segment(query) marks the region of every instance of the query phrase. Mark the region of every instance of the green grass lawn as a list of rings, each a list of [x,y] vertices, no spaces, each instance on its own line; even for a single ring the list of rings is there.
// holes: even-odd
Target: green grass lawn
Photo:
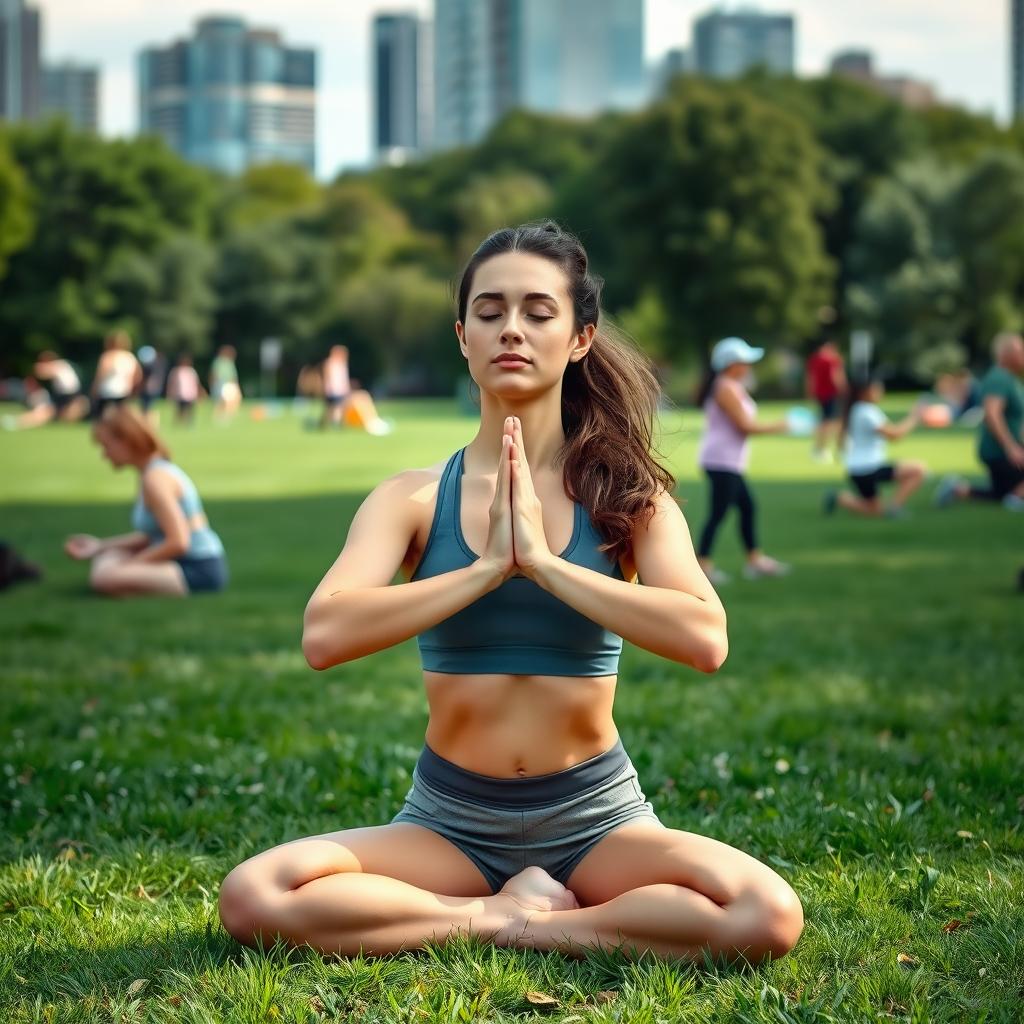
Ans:
[[[666,825],[715,837],[765,860],[792,883],[805,905],[806,929],[793,954],[756,971],[602,955],[583,960],[464,941],[395,957],[338,959],[278,947],[263,955],[239,946],[219,927],[218,883],[235,863],[263,849],[301,836],[390,820],[407,790],[426,719],[415,640],[322,674],[308,670],[300,650],[301,615],[308,596],[339,550],[356,506],[377,481],[403,467],[437,462],[472,437],[477,425],[446,402],[382,403],[398,427],[389,437],[303,431],[294,415],[166,431],[174,456],[194,477],[229,551],[233,582],[226,593],[189,600],[106,601],[86,594],[84,564],[64,559],[59,546],[69,532],[126,532],[135,474],[111,472],[79,425],[0,434],[0,534],[46,568],[46,580],[0,594],[0,816],[0,1022],[504,1021],[537,1019],[526,992],[541,991],[557,1000],[552,1021],[809,1021],[1024,1021],[1023,597],[1012,589],[1024,559],[1023,518],[993,505],[932,510],[928,484],[903,522],[822,517],[820,494],[842,471],[810,462],[807,439],[758,438],[752,467],[765,550],[796,566],[790,578],[727,585],[731,655],[716,676],[703,676],[626,644],[621,661],[616,721],[650,799]],[[698,420],[668,413],[661,448],[689,505],[691,533],[701,529],[706,492],[694,469]],[[916,432],[890,452],[926,459],[934,471],[974,471],[972,433]],[[729,519],[715,554],[728,571],[741,565],[735,522]]]

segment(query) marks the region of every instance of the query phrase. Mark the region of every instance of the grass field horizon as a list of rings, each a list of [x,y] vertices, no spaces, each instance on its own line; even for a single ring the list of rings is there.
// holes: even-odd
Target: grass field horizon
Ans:
[[[308,669],[299,646],[304,602],[342,546],[355,508],[378,481],[402,468],[434,464],[473,438],[478,424],[448,400],[380,402],[396,429],[388,436],[306,430],[288,405],[277,416],[214,426],[204,411],[196,428],[165,427],[174,458],[194,477],[232,564],[229,590],[193,600],[106,601],[86,593],[86,568],[60,553],[68,532],[125,533],[136,479],[103,463],[83,424],[0,434],[0,536],[45,568],[45,579],[0,594],[3,717],[0,732],[0,1021],[512,1021],[540,1019],[526,993],[543,991],[556,1002],[542,1016],[556,1021],[921,1022],[1020,1022],[1024,1004],[1024,752],[1021,741],[1024,596],[1013,589],[1024,558],[1021,515],[983,504],[933,510],[930,483],[912,500],[910,519],[875,521],[821,515],[821,495],[842,480],[841,467],[812,463],[807,438],[757,438],[751,469],[765,550],[795,566],[786,580],[735,581],[721,590],[729,618],[730,658],[709,677],[625,644],[614,715],[645,792],[666,825],[718,838],[769,863],[793,885],[804,903],[806,931],[789,957],[755,970],[598,955],[583,960],[462,941],[387,958],[329,958],[279,947],[262,955],[236,944],[220,927],[216,907],[218,883],[235,863],[269,846],[334,829],[387,822],[402,802],[422,740],[427,715],[415,639],[320,674]],[[700,420],[694,410],[665,412],[658,448],[673,474],[694,536],[704,520],[706,492],[695,465]],[[924,459],[934,472],[978,476],[972,431],[916,431],[889,455]],[[734,518],[720,532],[715,559],[729,572],[742,564]],[[894,415],[912,399],[889,395],[883,404]],[[786,406],[765,403],[766,418]]]

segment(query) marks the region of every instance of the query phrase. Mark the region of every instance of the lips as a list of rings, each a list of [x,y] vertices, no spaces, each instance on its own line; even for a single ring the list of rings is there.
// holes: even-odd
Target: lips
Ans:
[[[515,354],[503,353],[491,361],[496,363],[508,361],[513,362],[511,361],[526,363],[530,361],[524,357]]]

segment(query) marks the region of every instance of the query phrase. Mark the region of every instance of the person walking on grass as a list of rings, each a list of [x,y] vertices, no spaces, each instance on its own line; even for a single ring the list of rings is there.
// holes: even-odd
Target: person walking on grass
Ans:
[[[978,455],[989,473],[989,485],[985,487],[972,486],[966,479],[951,475],[943,478],[936,492],[935,503],[942,508],[955,501],[970,499],[1002,503],[1004,507],[1014,511],[1024,510],[1024,390],[1020,379],[1024,371],[1024,336],[1012,333],[1000,333],[993,342],[994,365],[982,379],[979,386],[983,415],[979,426]]]
[[[805,371],[805,387],[807,396],[819,402],[821,416],[815,431],[811,455],[816,462],[831,462],[833,458],[833,446],[839,444],[840,418],[840,404],[849,389],[842,356],[834,340],[828,337],[814,351],[807,360]]]
[[[170,372],[167,383],[167,398],[175,403],[175,423],[191,426],[194,422],[194,415],[196,403],[204,392],[198,374],[193,365],[193,359],[190,353],[184,352],[179,355],[176,365]]]
[[[107,408],[93,427],[93,437],[115,470],[131,465],[139,474],[139,491],[132,513],[133,532],[103,539],[87,534],[72,534],[65,543],[65,551],[72,559],[90,561],[89,584],[94,591],[107,596],[122,597],[150,595],[179,596],[222,589],[227,581],[227,566],[221,539],[210,527],[193,481],[170,460],[170,453],[145,415],[127,405]]]
[[[740,514],[740,535],[747,554],[743,574],[748,579],[784,575],[790,571],[790,566],[764,554],[758,546],[755,503],[744,475],[749,459],[749,437],[756,434],[785,433],[788,429],[787,419],[761,423],[756,418],[757,407],[746,386],[750,365],[761,359],[765,352],[736,337],[729,337],[718,342],[712,350],[710,371],[700,391],[698,402],[705,412],[705,426],[699,450],[699,464],[709,479],[709,509],[698,547],[699,564],[715,586],[730,582],[731,576],[716,567],[711,557],[716,533],[729,508],[735,504]]]
[[[380,955],[472,934],[499,946],[562,950],[573,955],[620,946],[671,957],[778,957],[792,948],[802,929],[802,905],[790,886],[769,866],[717,840],[664,826],[646,800],[611,715],[622,639],[702,672],[715,672],[727,655],[726,620],[718,597],[697,565],[684,518],[672,494],[674,479],[650,454],[660,388],[644,355],[598,326],[601,281],[590,273],[581,243],[552,222],[501,229],[485,239],[467,263],[458,290],[457,343],[482,396],[480,425],[471,442],[431,467],[404,470],[378,484],[356,512],[343,549],[306,605],[302,645],[311,667],[323,670],[418,636],[430,719],[404,804],[390,822],[310,835],[258,853],[232,869],[220,887],[219,912],[227,932],[249,946],[281,939],[327,953]]]
[[[850,481],[857,493],[831,490],[825,495],[824,512],[831,515],[837,506],[860,515],[875,517],[886,515],[893,518],[906,516],[905,505],[910,496],[920,487],[927,475],[927,466],[921,461],[899,461],[891,464],[887,459],[886,440],[900,440],[920,423],[920,411],[917,405],[897,424],[892,424],[878,405],[884,393],[884,387],[879,379],[870,378],[856,384],[851,392],[842,423],[842,435],[845,439],[845,462]],[[883,506],[879,493],[879,485],[894,482],[898,485],[889,506]]]

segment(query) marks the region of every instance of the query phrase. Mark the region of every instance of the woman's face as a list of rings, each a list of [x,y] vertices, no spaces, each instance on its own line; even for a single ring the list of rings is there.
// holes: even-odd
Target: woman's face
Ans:
[[[512,252],[492,257],[477,267],[470,286],[464,322],[455,324],[462,352],[468,362],[470,374],[482,390],[503,395],[521,395],[552,386],[561,379],[568,361],[579,359],[588,350],[595,328],[589,324],[579,336],[575,332],[574,310],[566,274],[554,263],[535,254]],[[520,359],[501,361],[501,356],[516,356]]]
[[[100,447],[104,458],[115,468],[120,468],[131,463],[133,453],[131,447],[127,444],[116,434],[106,427],[99,425],[93,429],[93,439]]]

